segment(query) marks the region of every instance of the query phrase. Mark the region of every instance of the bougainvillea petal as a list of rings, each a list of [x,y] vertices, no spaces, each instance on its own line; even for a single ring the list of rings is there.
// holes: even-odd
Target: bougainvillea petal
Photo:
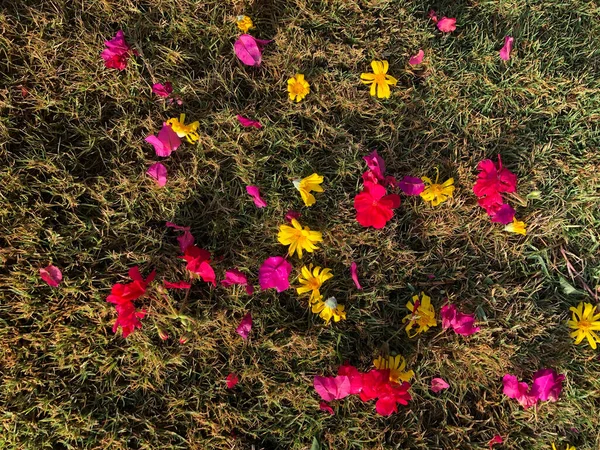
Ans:
[[[433,378],[431,382],[431,389],[434,393],[438,393],[443,390],[448,389],[450,386],[446,381],[441,378]]]
[[[363,383],[363,375],[359,372],[357,368],[347,363],[345,363],[338,368],[338,375],[342,375],[348,377],[350,381],[350,394],[358,394],[362,391]]]
[[[517,400],[524,408],[528,408],[536,404],[538,400],[537,395],[532,395],[529,391],[529,386],[527,383],[518,381],[517,377],[507,373],[503,378],[503,393],[508,397]]]
[[[444,17],[437,22],[437,27],[440,31],[445,33],[449,33],[455,30],[456,28],[456,19],[454,18],[450,18]]]
[[[514,38],[510,36],[505,36],[504,46],[502,48],[499,53],[502,60],[507,61],[510,59],[510,53],[511,53],[514,41]]]
[[[190,289],[191,287],[191,283],[185,282],[185,281],[171,282],[165,280],[163,283],[166,289]]]
[[[362,286],[360,284],[358,277],[357,269],[357,265],[356,262],[352,262],[350,269],[351,273],[352,280],[353,280],[357,289],[362,290]]]
[[[52,265],[48,265],[48,266],[44,268],[40,268],[39,272],[42,279],[44,281],[51,287],[57,287],[61,282],[63,277],[60,269]]]
[[[556,402],[562,390],[562,382],[565,378],[564,374],[558,375],[556,371],[552,369],[540,369],[532,376],[532,383],[531,394],[537,396],[538,399],[542,401],[549,401]]]
[[[440,311],[440,316],[442,320],[442,326],[444,329],[451,328],[458,334],[468,336],[480,331],[480,327],[474,327],[475,316],[461,313],[457,311],[455,305],[451,304],[442,307]]]
[[[489,442],[488,444],[490,448],[490,449],[496,444],[502,444],[503,442],[503,438],[499,435],[495,435]]]
[[[247,339],[250,332],[252,328],[253,322],[252,318],[251,313],[247,313],[244,317],[237,328],[236,329],[236,333],[240,335],[243,339]]]
[[[375,150],[363,158],[367,164],[368,167],[378,180],[383,180],[385,173],[386,169],[385,162],[378,154],[377,150]]]
[[[409,64],[412,65],[418,65],[422,63],[424,56],[424,51],[421,49],[420,49],[417,54],[413,55],[409,60]]]
[[[166,185],[167,181],[167,169],[162,163],[156,163],[151,166],[147,169],[147,174],[151,177],[157,182],[158,186],[162,187]]]
[[[167,82],[163,84],[159,83],[156,83],[152,85],[152,92],[157,95],[161,97],[166,98],[173,92],[173,88],[170,82]]]
[[[331,415],[335,415],[335,413],[331,406],[329,406],[326,402],[322,401],[321,401],[319,405],[319,409],[322,411],[327,412]]]
[[[239,377],[235,373],[231,373],[227,376],[226,381],[227,387],[228,389],[232,389],[237,385],[239,381]]]
[[[194,245],[195,240],[193,236],[189,230],[185,230],[183,235],[178,236],[177,239],[182,253],[185,253],[186,249],[189,247]]]
[[[240,124],[244,127],[253,127],[258,129],[262,129],[262,124],[258,121],[252,120],[243,116],[239,115],[236,116],[236,117]]]
[[[350,394],[351,388],[350,379],[346,376],[341,376],[339,375],[335,377],[327,377],[315,376],[313,383],[314,388],[325,401],[330,401],[344,398]]]
[[[424,191],[425,187],[423,180],[419,177],[405,176],[396,185],[407,195],[411,196],[415,196],[419,195]]]
[[[289,276],[292,270],[292,265],[282,257],[276,256],[266,258],[259,270],[259,283],[262,290],[265,290],[270,288],[274,288],[279,292],[283,292],[289,288]]]
[[[248,34],[243,34],[238,38],[234,44],[234,52],[243,64],[250,66],[259,66],[262,59],[262,48],[271,41],[257,39]]]
[[[258,208],[263,208],[267,206],[267,204],[265,200],[261,197],[259,189],[257,186],[249,185],[246,188],[247,193],[252,197],[255,204]]]
[[[181,145],[181,141],[177,133],[172,130],[171,126],[164,124],[161,130],[159,131],[158,136],[151,135],[145,138],[145,141],[153,145],[157,156],[163,157],[167,157]]]
[[[105,62],[105,66],[108,68],[115,68],[119,70],[124,70],[127,65],[127,60],[131,54],[137,54],[137,52],[132,50],[128,43],[126,42],[123,30],[119,30],[113,39],[105,42],[106,49],[101,52],[101,56]]]

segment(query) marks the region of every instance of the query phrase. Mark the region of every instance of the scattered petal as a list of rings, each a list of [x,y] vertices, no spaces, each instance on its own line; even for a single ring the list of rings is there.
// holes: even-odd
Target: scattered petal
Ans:
[[[247,339],[250,332],[252,328],[253,322],[252,318],[251,313],[247,313],[242,320],[239,325],[236,329],[236,333],[240,335],[243,339]]]
[[[335,377],[329,377],[315,376],[314,378],[313,385],[318,394],[326,401],[338,400],[346,397],[350,395],[351,385],[349,378],[346,376],[339,375]]]
[[[495,435],[489,442],[488,444],[490,448],[490,449],[496,444],[502,444],[503,442],[503,438],[499,435]]]
[[[266,259],[263,263],[259,270],[259,283],[262,290],[265,290],[270,288],[274,288],[279,292],[283,292],[289,288],[289,276],[292,270],[292,265],[282,257],[278,256],[274,256]]]
[[[247,279],[246,275],[236,269],[232,269],[227,271],[225,275],[225,279],[221,282],[223,286],[227,287],[233,285],[241,285],[246,287],[246,290],[249,295],[253,294],[254,290],[253,286],[249,285]]]
[[[409,60],[409,64],[412,65],[418,65],[422,63],[424,56],[424,51],[421,49],[420,49],[417,54],[412,56]]]
[[[101,56],[104,61],[107,68],[115,68],[119,70],[124,70],[127,65],[127,61],[131,54],[137,54],[137,52],[131,50],[131,48],[125,39],[123,30],[119,30],[113,39],[105,42],[106,49],[101,52]]]
[[[322,401],[321,401],[319,405],[320,410],[328,413],[333,416],[335,413],[331,406],[329,406],[326,402]]]
[[[293,210],[289,210],[286,214],[285,216],[285,220],[290,223],[291,223],[293,219],[298,220],[300,219],[301,215],[299,212]]]
[[[377,180],[384,180],[385,171],[386,171],[385,161],[378,154],[377,150],[375,150],[368,155],[363,157],[368,167]]]
[[[183,235],[178,236],[177,239],[182,253],[185,253],[186,249],[189,247],[194,245],[195,240],[193,236],[190,231],[186,230]]]
[[[157,136],[151,135],[145,138],[145,141],[153,145],[157,156],[163,157],[167,157],[181,145],[181,141],[177,133],[172,128],[170,125],[164,124]]]
[[[428,17],[435,23],[439,22],[435,11],[434,10],[430,10],[428,14]]]
[[[562,390],[562,382],[565,378],[564,374],[558,375],[556,371],[552,369],[540,369],[532,376],[532,383],[531,394],[537,396],[538,399],[542,401],[549,401],[556,402]]]
[[[52,265],[48,265],[48,266],[44,268],[40,268],[39,272],[42,279],[44,281],[51,287],[57,287],[61,282],[63,277],[60,269]]]
[[[437,393],[450,387],[448,383],[444,380],[441,378],[433,378],[431,382],[431,390],[435,393]]]
[[[442,327],[445,329],[452,328],[457,334],[466,336],[471,335],[481,330],[480,327],[474,327],[475,316],[461,313],[457,311],[455,305],[450,304],[442,307],[440,311],[440,316],[442,320]]]
[[[236,55],[243,64],[250,66],[259,66],[262,59],[262,48],[272,41],[268,40],[263,40],[257,39],[248,34],[243,34],[238,38],[234,44],[234,50]]]
[[[185,282],[185,281],[171,282],[164,280],[163,283],[166,289],[190,289],[191,287],[191,283]]]
[[[239,381],[239,377],[235,373],[231,373],[227,376],[226,381],[227,387],[228,389],[232,389],[237,385]]]
[[[252,197],[255,204],[258,208],[263,208],[267,206],[267,204],[265,200],[261,198],[259,189],[257,186],[249,185],[250,186],[246,186],[247,193]]]
[[[512,50],[514,41],[514,38],[510,36],[505,36],[504,46],[502,48],[499,53],[502,60],[507,61],[510,59],[510,54]]]
[[[147,169],[147,174],[156,180],[157,184],[161,187],[165,186],[167,182],[167,169],[162,163],[156,163],[151,166]]]
[[[163,84],[159,83],[156,83],[152,85],[152,92],[157,95],[161,97],[166,98],[173,92],[173,88],[171,82],[167,82]]]
[[[437,22],[437,27],[440,31],[445,33],[449,33],[455,30],[456,28],[456,19],[454,18],[450,18],[444,17]]]
[[[252,120],[243,116],[239,115],[236,116],[236,117],[240,124],[244,127],[254,127],[258,129],[262,129],[262,124],[258,121]]]
[[[355,285],[358,290],[362,290],[362,286],[360,284],[358,277],[357,269],[357,265],[356,262],[352,262],[350,270],[351,272],[351,276],[355,284]]]
[[[499,223],[506,225],[512,222],[516,213],[515,209],[511,205],[507,204],[501,204],[496,210],[496,208],[492,210],[488,210],[488,214],[489,214],[492,222]]]
[[[181,231],[190,231],[190,227],[182,226],[180,226],[172,222],[166,222],[166,227],[176,229],[174,230]]]
[[[412,196],[416,196],[421,194],[425,189],[425,185],[422,179],[418,177],[406,176],[398,182],[397,181],[397,186],[407,195]]]
[[[529,392],[529,385],[526,383],[518,381],[517,377],[507,373],[503,378],[503,394],[512,399],[516,399],[524,408],[528,408],[536,404],[538,400],[537,396],[533,395]]]

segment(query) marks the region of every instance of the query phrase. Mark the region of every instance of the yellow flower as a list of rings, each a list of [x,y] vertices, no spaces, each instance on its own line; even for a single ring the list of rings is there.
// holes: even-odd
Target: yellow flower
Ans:
[[[312,206],[316,201],[315,197],[309,192],[313,191],[318,192],[323,192],[323,188],[319,185],[324,181],[324,177],[314,173],[313,174],[303,179],[297,179],[293,180],[294,185],[300,192],[302,198],[306,206]]]
[[[411,338],[426,331],[431,327],[438,326],[435,317],[435,311],[430,301],[430,297],[421,292],[420,297],[416,295],[412,297],[412,303],[410,300],[407,304],[407,309],[412,312],[404,318],[402,322],[408,321],[406,328],[407,335]],[[414,334],[411,336],[410,331],[416,324],[418,327]]]
[[[390,381],[397,383],[403,382],[407,382],[414,376],[414,372],[412,370],[408,371],[404,371],[406,367],[406,361],[404,357],[400,355],[394,356],[389,356],[387,360],[381,356],[374,361],[374,366],[378,369],[390,369]]]
[[[321,297],[320,292],[320,288],[324,282],[334,277],[329,268],[322,269],[318,266],[313,269],[312,263],[309,267],[302,267],[302,273],[298,280],[302,286],[297,288],[297,293],[300,294],[311,292],[310,301],[311,303],[317,298]]]
[[[308,226],[303,228],[299,222],[295,219],[292,219],[292,227],[285,225],[280,225],[278,236],[278,240],[281,244],[290,246],[288,252],[290,256],[297,252],[300,259],[301,259],[303,250],[311,253],[318,248],[316,244],[323,240],[321,232],[315,231],[311,231]]]
[[[513,218],[513,222],[512,223],[505,226],[504,230],[510,232],[526,235],[526,225],[523,221],[519,221],[515,218]]]
[[[420,195],[425,202],[431,202],[431,206],[436,206],[445,201],[452,196],[455,189],[453,185],[455,179],[451,178],[442,184],[438,184],[439,176],[439,170],[434,184],[431,179],[427,177],[421,177],[426,187]]]
[[[310,92],[310,86],[308,82],[304,78],[304,74],[297,74],[288,80],[288,91],[290,100],[294,101],[299,102]]]
[[[592,349],[597,349],[597,343],[600,343],[600,337],[594,332],[600,330],[600,313],[595,314],[597,306],[587,303],[580,302],[576,308],[572,306],[569,310],[573,312],[572,320],[568,321],[569,328],[576,330],[570,333],[571,337],[575,339],[575,345],[580,344],[585,337]]]
[[[199,134],[195,131],[199,128],[199,123],[198,121],[185,125],[185,114],[181,114],[179,119],[175,118],[168,119],[166,123],[171,126],[172,130],[180,137],[186,137],[189,143],[193,143],[199,140]]]
[[[324,302],[322,300],[322,296],[318,296],[314,301],[312,307],[312,312],[319,315],[328,324],[333,317],[334,322],[338,322],[343,319],[346,320],[346,313],[344,310],[344,306],[338,305],[337,301],[335,297],[331,297]]]
[[[575,447],[568,444],[567,445],[565,449],[566,450],[576,450],[576,448]],[[552,443],[552,448],[553,450],[557,450],[555,445],[556,444]]]
[[[236,21],[238,27],[243,33],[247,33],[249,30],[253,28],[253,23],[250,17],[244,15],[241,15],[237,16]]]
[[[373,70],[373,73],[361,73],[361,79],[364,84],[371,84],[370,93],[371,96],[376,96],[379,98],[389,98],[391,93],[389,86],[392,85],[396,85],[397,79],[387,74],[389,66],[388,61],[372,61],[371,66]]]

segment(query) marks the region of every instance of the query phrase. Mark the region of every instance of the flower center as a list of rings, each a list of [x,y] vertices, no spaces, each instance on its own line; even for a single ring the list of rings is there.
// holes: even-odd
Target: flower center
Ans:
[[[374,78],[374,82],[379,85],[386,84],[386,75],[384,74],[375,74]]]
[[[308,287],[312,290],[316,290],[320,288],[321,284],[318,278],[311,278],[308,283]]]
[[[592,326],[592,322],[586,320],[582,320],[578,322],[578,328],[583,331],[590,331]]]
[[[432,194],[436,196],[440,196],[442,193],[443,188],[442,187],[440,184],[432,184],[429,188],[429,189]]]
[[[338,305],[337,301],[335,297],[330,297],[324,302],[327,307],[331,309],[336,309]]]
[[[303,93],[304,88],[302,84],[298,82],[295,82],[291,87],[292,93],[297,95]]]

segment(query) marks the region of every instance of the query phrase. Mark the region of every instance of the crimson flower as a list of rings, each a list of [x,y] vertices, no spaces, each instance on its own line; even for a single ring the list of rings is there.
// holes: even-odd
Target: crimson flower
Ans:
[[[371,226],[377,229],[382,229],[393,216],[393,209],[400,206],[400,197],[395,194],[386,195],[387,192],[384,186],[367,181],[363,191],[356,196],[354,200],[354,206],[357,212],[356,216],[357,220],[362,226],[367,227]]]
[[[123,30],[119,30],[113,39],[105,42],[106,49],[101,52],[101,56],[105,62],[105,66],[108,68],[115,68],[119,70],[124,70],[127,65],[127,60],[131,54],[137,54],[136,50],[132,51],[125,39]]]
[[[187,262],[186,268],[191,272],[200,276],[203,281],[211,283],[216,287],[216,276],[214,271],[210,264],[210,258],[211,256],[209,252],[194,245],[190,245],[185,250],[183,257]]]
[[[115,333],[120,326],[122,329],[122,334],[124,338],[134,332],[136,328],[141,328],[142,326],[140,319],[144,318],[146,314],[146,310],[136,311],[135,306],[132,302],[123,302],[125,303],[120,303],[115,306],[118,315],[114,325],[113,326],[113,333]]]
[[[397,404],[407,405],[409,400],[413,397],[407,392],[411,385],[406,382],[399,384],[389,380],[390,369],[374,369],[362,375],[363,387],[360,396],[361,400],[366,401],[377,398],[376,407],[377,413],[384,416],[388,416],[397,411]]]
[[[156,274],[154,269],[145,280],[142,276],[137,265],[129,270],[128,275],[133,281],[130,283],[124,284],[116,283],[111,290],[111,294],[107,297],[107,301],[117,305],[127,303],[137,299],[145,294],[147,285],[153,280]]]
[[[501,158],[498,154],[498,162],[497,166],[492,160],[484,160],[479,163],[478,168],[479,171],[478,178],[473,188],[474,193],[479,197],[486,197],[490,196],[496,198],[501,193],[509,193],[516,192],[517,176],[502,166]]]

